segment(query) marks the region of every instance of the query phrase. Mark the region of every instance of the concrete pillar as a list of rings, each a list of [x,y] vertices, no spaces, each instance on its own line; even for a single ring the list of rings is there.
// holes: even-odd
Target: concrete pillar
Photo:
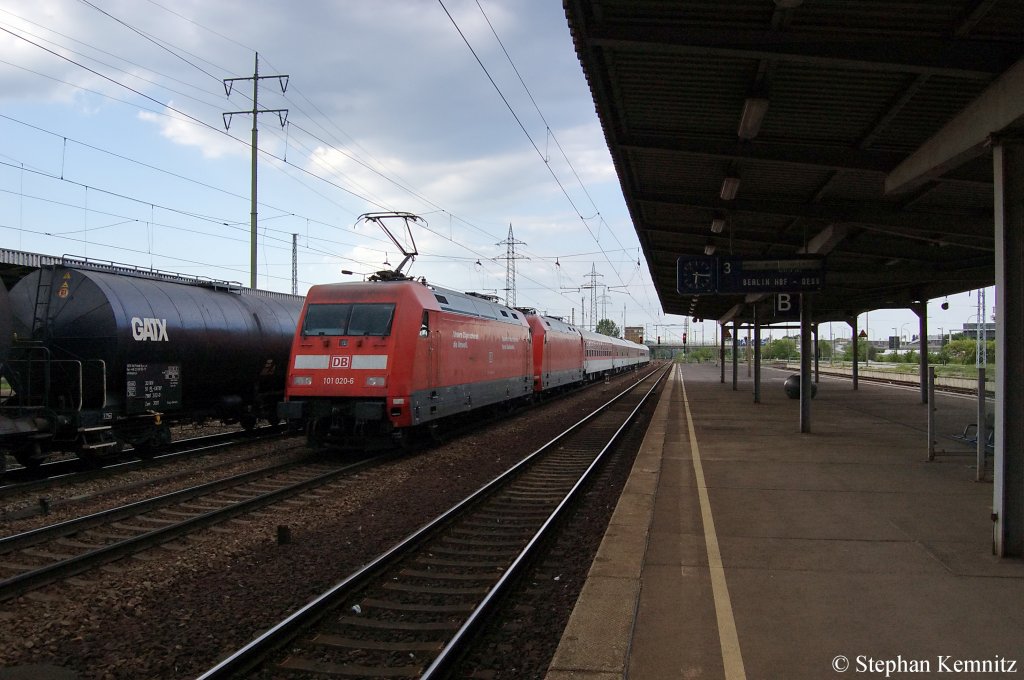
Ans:
[[[995,439],[993,487],[994,552],[1001,557],[1024,557],[1024,417],[1024,381],[1019,380],[1024,371],[1024,290],[1024,138],[993,139],[994,184],[996,315],[996,370]]]
[[[761,333],[760,322],[757,311],[757,304],[755,303],[753,307],[753,320],[754,328],[753,353],[754,373],[753,377],[754,391],[754,403],[761,403]]]
[[[819,335],[819,323],[812,323],[812,336],[814,365],[814,382],[817,383],[820,381],[820,358]]]
[[[720,366],[721,376],[720,381],[723,385],[725,382],[725,351],[726,343],[725,332],[727,328],[725,324],[721,324],[722,332],[720,335]]]
[[[800,296],[800,333],[801,355],[800,388],[800,433],[811,433],[811,403],[813,386],[811,372],[813,349],[811,339],[811,296],[803,292]]]
[[[919,322],[919,362],[920,394],[922,403],[928,403],[928,389],[927,382],[929,373],[928,368],[929,363],[927,337],[927,301],[923,303],[911,306],[911,310],[918,316]]]
[[[738,320],[733,322],[732,345],[732,388],[735,392],[737,389],[738,373],[738,345],[740,326]]]
[[[855,316],[848,322],[851,327],[851,338],[853,362],[852,369],[852,387],[854,391],[858,390],[859,347],[859,342],[858,317]]]

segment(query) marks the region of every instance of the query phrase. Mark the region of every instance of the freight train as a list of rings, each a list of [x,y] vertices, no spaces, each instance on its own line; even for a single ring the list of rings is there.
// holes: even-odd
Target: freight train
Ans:
[[[320,285],[310,288],[293,341],[286,382],[286,401],[279,405],[278,416],[297,426],[304,426],[312,445],[328,444],[344,448],[371,448],[416,440],[421,435],[436,434],[453,421],[477,415],[481,409],[507,406],[599,377],[648,363],[650,350],[644,345],[585,331],[557,318],[502,305],[492,296],[457,292],[389,272],[380,272],[368,282]]]
[[[251,428],[259,418],[275,419],[276,403],[283,398],[285,368],[303,297],[243,288],[240,284],[185,277],[126,266],[62,258],[31,271],[10,288],[0,323],[4,391],[0,398],[0,453],[11,453],[22,465],[37,466],[53,451],[69,451],[87,459],[109,456],[128,444],[145,453],[170,442],[170,424],[214,418]],[[10,330],[3,328],[5,314],[10,320]]]

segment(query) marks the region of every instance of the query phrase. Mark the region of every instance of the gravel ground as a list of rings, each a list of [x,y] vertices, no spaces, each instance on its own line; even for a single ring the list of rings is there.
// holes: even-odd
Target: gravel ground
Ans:
[[[472,678],[478,680],[527,680],[544,678],[593,561],[632,467],[646,430],[646,424],[656,405],[652,400],[645,408],[638,427],[633,427],[619,444],[615,456],[601,469],[572,515],[564,520],[557,537],[549,549],[506,599],[489,626],[479,636],[473,648],[452,675],[458,678]]]
[[[72,670],[82,679],[192,678],[447,508],[542,444],[611,395],[626,381],[620,377],[610,385],[600,385],[570,399],[556,401],[433,450],[403,458],[324,487],[314,494],[287,501],[131,558],[108,565],[0,605],[0,668],[39,663]],[[275,539],[279,525],[291,530],[291,543],[279,546]],[[604,528],[596,516],[584,525]],[[610,496],[597,504],[614,504]]]
[[[147,498],[252,470],[297,459],[309,454],[303,438],[297,437],[284,442],[280,440],[244,443],[211,455],[178,459],[139,469],[122,471],[110,476],[69,483],[62,486],[10,495],[0,501],[0,537],[88,514],[95,511]],[[40,499],[45,499],[49,507],[49,514],[38,514]]]

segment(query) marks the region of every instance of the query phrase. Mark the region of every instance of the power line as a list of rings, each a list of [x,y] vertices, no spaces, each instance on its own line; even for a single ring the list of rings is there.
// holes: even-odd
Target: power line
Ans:
[[[495,245],[506,245],[506,256],[497,258],[506,260],[506,306],[512,307],[516,307],[516,266],[515,261],[518,259],[524,259],[525,255],[516,255],[516,245],[526,245],[526,243],[515,239],[513,232],[513,228],[510,222],[509,226],[508,237]]]
[[[534,140],[502,91],[454,18],[445,5],[443,0],[437,0],[478,64],[512,115],[519,127],[526,136],[535,151],[544,163],[546,168],[592,238],[605,255],[605,259],[611,265],[610,259],[601,247],[599,238],[594,233],[587,221],[552,167],[546,156],[542,153]],[[625,285],[617,269],[612,266],[620,282]],[[518,76],[518,70],[513,66]],[[596,216],[600,217],[599,211]],[[614,237],[614,232],[610,230]],[[589,193],[586,194],[590,198]]]
[[[350,190],[317,174],[306,169],[288,162],[286,158],[282,159],[276,155],[264,151],[263,153],[265,158],[281,161],[281,168],[286,176],[291,176],[296,181],[308,186],[310,185],[302,180],[303,175],[312,177],[330,185],[334,188],[339,189],[357,198],[357,199],[365,201],[370,204],[383,208],[389,207],[384,205],[382,201],[374,201],[369,199],[364,195]],[[168,115],[165,111],[172,111],[186,119],[193,124],[197,123],[202,126],[214,130],[212,126],[207,125],[201,121],[186,114],[172,107],[163,104],[153,97],[147,97],[136,90],[126,86],[122,86],[127,89],[148,99],[159,104],[162,110],[156,112],[162,115]],[[407,192],[421,200],[441,210],[444,210],[438,206],[427,198],[415,192],[415,190],[410,187],[408,182],[395,182],[392,180],[384,173],[378,173],[383,177],[384,177],[390,181],[393,181],[395,185],[400,187],[402,190]],[[447,212],[452,219],[457,220],[461,223],[484,234],[494,237],[492,233],[484,229],[469,221],[446,210],[443,212]],[[179,48],[172,45],[173,49],[178,51],[177,54],[178,58],[196,68],[208,76],[212,75],[209,72],[179,55],[182,53],[188,54]],[[303,134],[312,136],[314,138],[319,139],[317,136],[313,136],[309,130],[294,124],[289,127],[294,127],[303,132]],[[461,246],[465,246],[466,245],[456,240],[450,235],[445,239],[453,243],[456,243]],[[335,144],[327,143],[325,145],[333,149],[337,150],[337,146]],[[130,26],[118,20],[120,23],[124,24],[126,28],[133,30]],[[218,34],[214,31],[213,33],[224,39],[229,39],[222,35]],[[73,60],[67,60],[74,64],[81,66],[82,65]],[[108,77],[105,79],[118,84],[117,81]],[[473,253],[478,252],[472,248],[465,248]],[[151,39],[156,44],[156,39],[145,36],[148,40]],[[550,290],[554,290],[549,286],[545,286],[545,289]],[[96,71],[83,67],[91,72],[96,73]],[[157,3],[151,3],[159,7],[162,6]],[[371,165],[366,163],[366,167],[374,167]],[[376,165],[380,167],[383,165],[378,162]],[[170,45],[170,43],[163,42],[164,45]],[[438,233],[439,237],[444,235],[437,232],[433,232]],[[607,253],[605,253],[606,257],[610,262],[610,258],[607,257]],[[233,137],[231,138],[237,141],[241,141]],[[189,214],[184,211],[180,211],[184,214]],[[566,192],[563,186],[563,193],[567,193]],[[169,49],[165,47],[161,47],[161,49]],[[136,102],[133,106],[139,106]],[[310,187],[312,191],[317,191],[311,187]],[[328,198],[322,194],[319,194],[325,198]],[[221,135],[225,133],[218,131]],[[138,107],[144,109],[145,107],[140,106]],[[536,144],[534,144],[535,149],[537,149]],[[591,231],[591,235],[593,236],[593,231]],[[125,100],[117,100],[121,102]],[[203,104],[200,100],[196,100]],[[137,199],[129,199],[133,201]],[[579,212],[577,209],[577,213],[579,216]],[[97,74],[102,77],[102,74]],[[182,15],[175,15],[180,17]],[[33,41],[27,41],[31,43]],[[236,42],[235,44],[241,44]],[[52,52],[52,50],[46,50]],[[326,160],[325,158],[320,160]],[[449,255],[444,257],[450,257]],[[321,115],[323,115],[321,111]],[[174,50],[167,50],[170,51]],[[563,155],[564,157],[564,150]]]
[[[258,181],[257,177],[258,159],[258,120],[259,114],[268,113],[276,113],[279,117],[283,128],[288,115],[288,109],[260,109],[258,103],[259,81],[263,79],[277,79],[283,93],[287,90],[289,75],[259,76],[259,57],[257,52],[254,63],[254,75],[250,77],[238,77],[224,79],[225,93],[230,97],[234,82],[242,82],[251,80],[253,84],[253,108],[249,111],[238,111],[223,113],[225,128],[229,128],[232,115],[249,113],[252,117],[251,142],[251,212],[250,216],[251,228],[250,263],[250,275],[251,287],[255,289],[257,284],[257,199]]]
[[[173,56],[205,74],[215,80],[220,80],[218,77],[206,71],[195,64],[189,61],[176,52],[170,49],[163,43],[157,40],[152,36],[132,26],[102,9],[98,7],[88,0],[79,0],[84,4],[90,7],[152,43]]]

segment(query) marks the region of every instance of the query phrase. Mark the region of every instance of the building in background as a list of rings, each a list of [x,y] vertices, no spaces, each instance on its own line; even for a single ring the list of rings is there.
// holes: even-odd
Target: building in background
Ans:
[[[629,341],[640,344],[643,344],[644,340],[644,327],[624,327],[624,338]]]

